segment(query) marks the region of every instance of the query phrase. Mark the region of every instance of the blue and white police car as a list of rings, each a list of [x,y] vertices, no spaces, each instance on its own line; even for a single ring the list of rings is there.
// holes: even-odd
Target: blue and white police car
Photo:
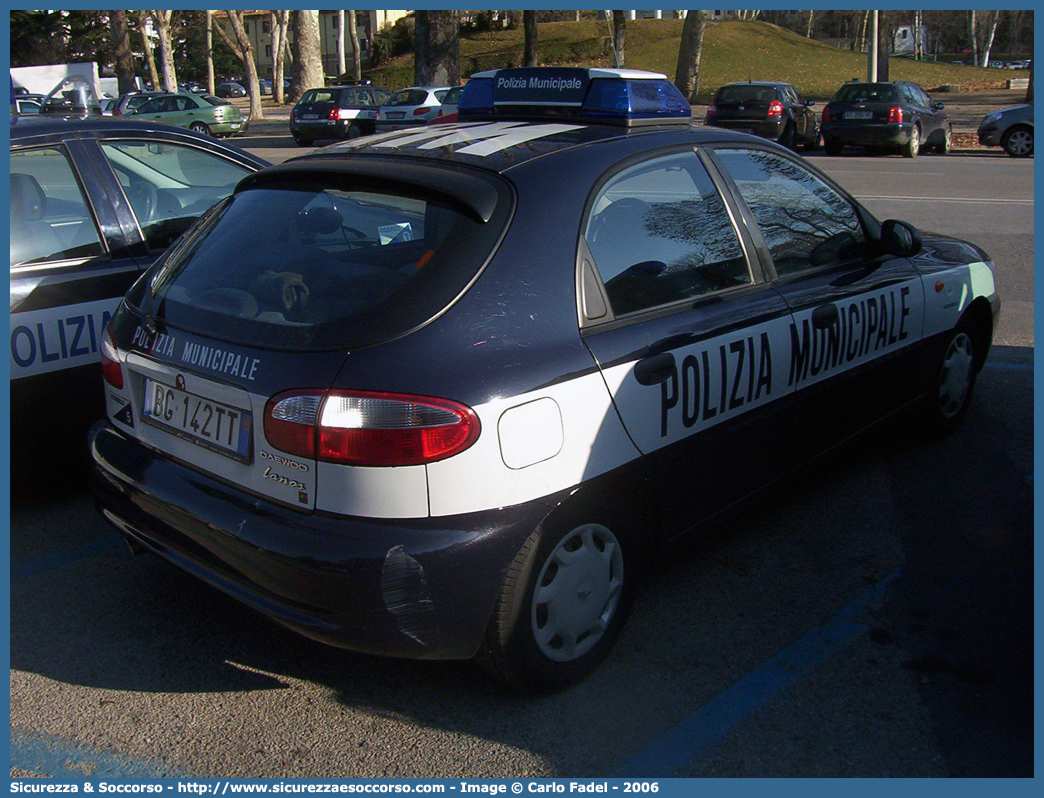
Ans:
[[[305,635],[358,651],[419,658],[477,658],[508,683],[524,689],[555,689],[584,676],[605,657],[619,635],[643,570],[682,541],[845,441],[904,408],[916,409],[927,432],[946,433],[961,421],[990,344],[1000,304],[989,257],[972,244],[918,232],[902,221],[879,222],[828,177],[780,146],[748,135],[691,126],[689,104],[665,76],[627,69],[505,69],[473,76],[461,101],[459,123],[351,140],[255,173],[200,220],[127,294],[101,343],[108,417],[92,431],[98,506],[127,537]]]

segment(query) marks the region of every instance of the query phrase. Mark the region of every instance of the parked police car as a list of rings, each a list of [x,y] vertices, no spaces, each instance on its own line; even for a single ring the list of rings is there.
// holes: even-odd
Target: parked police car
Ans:
[[[431,658],[477,658],[521,688],[553,689],[587,674],[617,639],[644,568],[671,547],[756,493],[901,408],[916,406],[928,431],[947,432],[961,420],[990,344],[999,303],[989,258],[974,245],[918,232],[900,221],[879,222],[832,181],[786,149],[752,136],[690,126],[690,106],[665,76],[621,69],[502,70],[473,76],[460,103],[461,122],[346,142],[250,175],[130,291],[101,342],[109,417],[91,434],[99,507],[126,536],[309,637],[376,654]]]
[[[230,193],[239,180],[267,163],[237,149],[177,128],[117,118],[34,117],[13,119],[10,128],[10,358],[12,447],[21,450],[52,449],[46,442],[55,439],[79,446],[89,426],[104,411],[97,352],[102,333],[120,298],[148,266],[211,205]]]

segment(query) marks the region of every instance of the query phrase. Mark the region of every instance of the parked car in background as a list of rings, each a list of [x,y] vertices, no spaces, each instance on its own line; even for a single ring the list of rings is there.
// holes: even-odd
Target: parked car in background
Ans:
[[[159,91],[134,91],[120,95],[113,110],[113,116],[120,116],[133,113],[136,109],[152,98],[165,95],[167,92]]]
[[[41,103],[35,100],[22,98],[18,97],[15,101],[18,115],[35,115],[40,113],[42,109]]]
[[[120,298],[148,267],[208,208],[231,193],[238,180],[268,164],[242,150],[183,129],[124,117],[75,119],[37,116],[13,119],[10,126],[10,352],[11,443],[14,450],[43,450],[60,441],[56,456],[82,451],[87,428],[103,410],[103,394],[96,388],[101,376],[98,348],[102,333]]]
[[[932,101],[918,84],[904,81],[867,83],[853,81],[843,85],[823,110],[821,121],[822,140],[826,154],[833,156],[840,154],[844,146],[861,146],[873,151],[898,150],[905,157],[915,157],[923,150],[946,154],[951,150],[952,125],[942,111],[944,104]]]
[[[783,82],[749,81],[723,85],[717,92],[706,113],[704,124],[754,134],[777,141],[792,150],[801,145],[814,150],[819,144],[819,125],[815,112],[811,110],[815,101],[805,101],[791,84]]]
[[[304,147],[319,139],[348,139],[374,133],[379,106],[389,98],[389,92],[366,84],[332,86],[307,90],[291,111],[289,123],[290,131],[296,143]]]
[[[421,126],[438,117],[438,113],[444,98],[453,87],[410,87],[394,92],[379,109],[376,125],[377,131],[388,131],[405,128]]]
[[[259,79],[259,88],[261,95],[273,95],[273,87],[272,82],[266,79]]]
[[[148,119],[152,121],[187,128],[199,134],[219,137],[235,135],[242,129],[241,113],[237,107],[225,100],[205,94],[199,95],[187,93],[161,95],[150,99],[134,111],[134,116]]]
[[[110,117],[114,115],[114,111],[119,100],[115,98],[110,98],[101,100],[100,107],[102,115]]]
[[[219,98],[243,97],[247,96],[247,91],[241,84],[233,82],[225,82],[218,85],[215,92]]]
[[[1031,102],[1002,109],[986,115],[978,128],[978,142],[985,146],[1001,146],[1011,157],[1033,157],[1034,135],[1034,104]]]
[[[464,90],[465,86],[458,86],[450,89],[443,98],[441,105],[438,109],[436,116],[437,119],[452,115],[456,115],[458,108],[459,102]]]

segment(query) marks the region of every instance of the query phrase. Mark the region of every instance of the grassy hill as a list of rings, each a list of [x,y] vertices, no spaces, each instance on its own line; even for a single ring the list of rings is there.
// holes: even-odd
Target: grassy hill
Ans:
[[[718,86],[732,81],[773,79],[790,81],[805,96],[822,100],[832,96],[840,84],[852,78],[866,78],[866,54],[846,52],[764,22],[721,21],[707,23],[702,54],[699,102],[708,103]],[[608,24],[604,21],[542,23],[539,27],[539,50],[541,65],[572,66],[613,66]],[[629,20],[626,33],[625,62],[626,67],[662,72],[674,79],[683,20]],[[1000,88],[1011,76],[1028,77],[1027,73],[892,58],[890,62],[890,78],[914,80],[930,91],[943,84],[955,84],[966,90]],[[522,29],[477,34],[460,40],[461,73],[464,78],[477,71],[521,65],[524,42]],[[376,85],[391,89],[413,84],[413,56],[405,55],[368,73]]]

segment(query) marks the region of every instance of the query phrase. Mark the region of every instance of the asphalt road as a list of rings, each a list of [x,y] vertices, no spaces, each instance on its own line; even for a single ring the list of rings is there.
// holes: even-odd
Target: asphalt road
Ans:
[[[530,699],[508,696],[468,664],[390,661],[334,650],[297,637],[153,557],[131,557],[93,510],[80,473],[49,471],[14,482],[11,517],[11,774],[75,772],[223,776],[549,776],[553,775],[826,776],[1028,776],[1033,774],[1033,426],[1033,162],[991,155],[916,158],[812,157],[879,215],[902,217],[923,228],[963,236],[984,246],[997,262],[1004,310],[996,342],[963,428],[946,440],[925,443],[909,422],[890,426],[665,564],[653,575],[612,658],[587,681],[559,695]]]

